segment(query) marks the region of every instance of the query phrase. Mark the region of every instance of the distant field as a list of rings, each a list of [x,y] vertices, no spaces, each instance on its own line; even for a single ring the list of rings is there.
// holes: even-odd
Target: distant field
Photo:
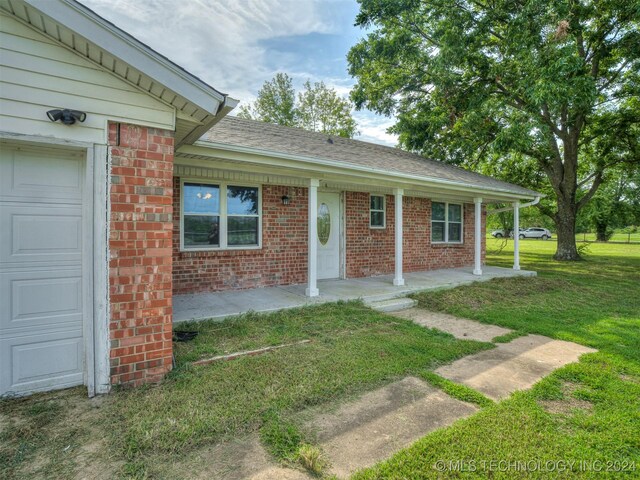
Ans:
[[[611,237],[610,242],[623,243],[640,243],[640,232],[630,234],[622,233],[616,233]],[[576,240],[579,242],[595,242],[596,238],[596,234],[594,233],[576,234]],[[552,232],[553,237],[550,241],[557,240],[556,234]],[[541,241],[538,239],[524,239],[530,241]],[[493,237],[489,234],[487,234],[487,238],[493,239]]]
[[[616,242],[640,242],[640,232],[630,234],[622,233],[615,233],[609,241]],[[579,234],[575,236],[578,241],[595,241],[596,237],[596,233],[588,233],[584,234]]]

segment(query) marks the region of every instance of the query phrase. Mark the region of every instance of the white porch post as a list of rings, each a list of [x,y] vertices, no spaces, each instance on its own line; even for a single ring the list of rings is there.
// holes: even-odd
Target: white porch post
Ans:
[[[475,227],[474,232],[475,240],[474,263],[473,275],[482,275],[482,246],[481,248],[482,240],[482,198],[478,198],[474,198],[475,211],[474,212]]]
[[[514,243],[514,259],[513,270],[520,270],[519,255],[519,209],[520,205],[519,201],[513,202],[514,212],[514,223],[513,227]]]
[[[308,191],[308,284],[306,290],[306,295],[310,297],[314,297],[319,295],[319,291],[317,287],[317,214],[318,210],[317,201],[317,192],[319,185],[319,179],[310,179]]]
[[[403,286],[405,283],[403,276],[403,189],[394,189],[395,219],[395,274],[393,282],[394,286]]]

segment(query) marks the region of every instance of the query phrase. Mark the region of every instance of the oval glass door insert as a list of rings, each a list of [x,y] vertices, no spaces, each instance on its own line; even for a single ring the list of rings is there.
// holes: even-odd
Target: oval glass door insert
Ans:
[[[326,245],[329,239],[330,235],[331,225],[330,212],[328,206],[323,202],[318,209],[317,226],[318,240],[322,245]]]

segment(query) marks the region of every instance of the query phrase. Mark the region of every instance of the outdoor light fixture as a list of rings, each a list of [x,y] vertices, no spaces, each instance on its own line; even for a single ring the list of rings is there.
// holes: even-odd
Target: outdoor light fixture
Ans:
[[[72,125],[77,121],[84,122],[86,118],[86,113],[80,111],[68,109],[55,109],[46,112],[48,118],[53,122],[60,120],[63,124],[68,125]]]
[[[283,206],[284,205],[289,205],[290,200],[289,196],[285,195],[284,194],[281,198]]]

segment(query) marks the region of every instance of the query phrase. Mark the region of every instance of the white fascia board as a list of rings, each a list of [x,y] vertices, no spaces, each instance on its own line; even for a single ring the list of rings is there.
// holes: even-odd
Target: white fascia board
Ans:
[[[388,180],[427,186],[435,186],[461,192],[477,194],[478,193],[491,192],[493,197],[498,196],[507,200],[528,199],[532,200],[539,195],[533,194],[529,195],[517,193],[504,189],[485,187],[462,182],[425,176],[386,171],[381,169],[339,162],[311,157],[274,152],[258,149],[217,143],[205,141],[200,141],[190,145],[186,145],[179,148],[176,154],[197,155],[215,158],[225,158],[224,153],[230,152],[248,155],[243,159],[248,162],[265,163],[276,166],[291,167],[304,165],[306,170],[321,171],[331,168],[331,173],[342,172],[352,175],[356,172],[363,173],[370,177],[372,173]],[[242,160],[236,156],[233,160]]]
[[[160,84],[215,116],[227,97],[136,39],[74,0],[22,0],[59,24],[66,27],[115,57],[130,65]]]

